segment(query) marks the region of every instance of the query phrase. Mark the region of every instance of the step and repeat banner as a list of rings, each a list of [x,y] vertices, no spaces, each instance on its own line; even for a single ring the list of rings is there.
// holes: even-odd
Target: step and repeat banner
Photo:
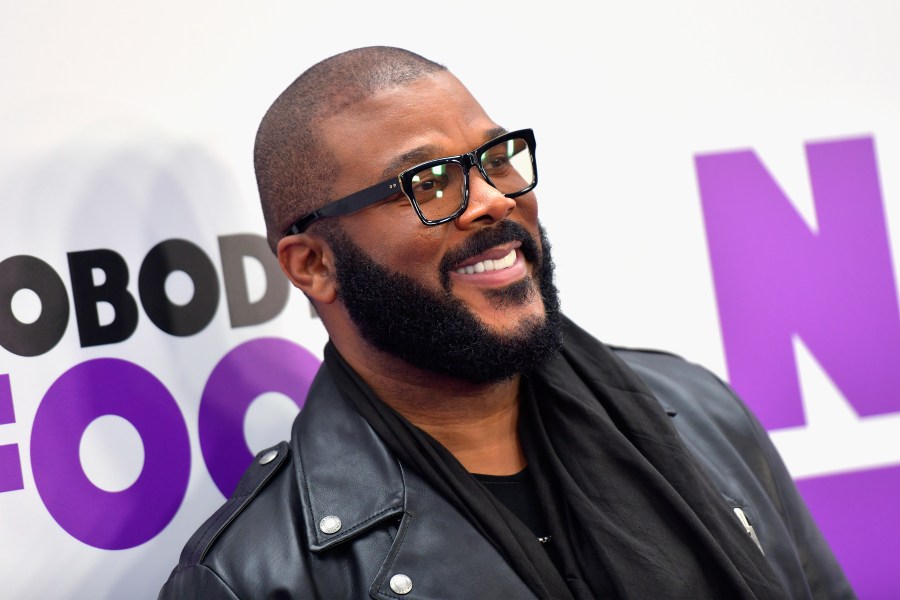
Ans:
[[[900,596],[900,518],[893,505],[900,494],[900,319],[896,244],[900,238],[900,7],[894,2],[758,2],[746,7],[713,2],[607,4],[505,2],[443,8],[412,3],[178,3],[50,2],[0,7],[0,446],[0,596],[12,598],[155,598],[191,532],[226,498],[255,452],[286,437],[320,362],[326,335],[303,296],[287,284],[266,246],[252,168],[255,127],[273,99],[306,67],[343,49],[376,44],[403,46],[449,66],[501,125],[534,128],[538,142],[540,216],[554,245],[563,310],[584,327],[612,345],[667,349],[706,366],[733,384],[766,426],[861,598]]]

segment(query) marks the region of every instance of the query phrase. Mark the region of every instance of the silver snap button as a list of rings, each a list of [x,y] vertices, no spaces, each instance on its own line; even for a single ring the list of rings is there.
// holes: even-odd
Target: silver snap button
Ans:
[[[273,461],[278,455],[278,450],[270,450],[263,455],[258,461],[260,465],[265,465]]]
[[[336,516],[330,515],[323,518],[320,522],[319,526],[321,531],[327,534],[333,534],[339,531],[342,525],[340,518]]]
[[[404,574],[397,574],[391,577],[389,584],[393,592],[401,595],[405,595],[411,591],[413,586],[411,578]]]

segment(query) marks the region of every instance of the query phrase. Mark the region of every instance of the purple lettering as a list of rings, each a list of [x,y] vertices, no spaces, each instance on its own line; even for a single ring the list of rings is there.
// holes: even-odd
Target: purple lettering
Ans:
[[[820,231],[811,231],[752,150],[697,156],[696,163],[730,380],[769,429],[797,426],[805,423],[791,337],[798,334],[860,416],[900,411],[900,369],[896,366],[900,350],[900,319],[872,138],[806,144],[807,159]]]
[[[24,489],[22,470],[17,444],[0,445],[0,493]],[[9,375],[0,375],[0,425],[15,423],[15,418]]]
[[[799,480],[797,484],[812,514],[835,553],[859,598],[893,598],[900,589],[900,571],[896,567],[896,557],[900,556],[900,520],[894,506],[900,479],[900,466],[890,466]]]
[[[135,364],[119,359],[95,359],[75,366],[58,378],[43,397],[34,420],[31,441],[31,460],[36,487],[47,509],[60,526],[72,536],[93,547],[111,550],[131,548],[152,539],[171,521],[185,496],[190,470],[190,446],[186,425],[174,399],[165,387],[154,375]],[[97,487],[87,477],[80,462],[79,445],[85,429],[97,418],[106,415],[116,415],[130,422],[139,433],[144,447],[144,466],[138,478],[127,490],[108,492]]]
[[[234,491],[243,472],[254,458],[244,437],[243,426],[245,413],[255,398],[266,392],[277,392],[291,398],[301,409],[313,378],[319,367],[319,362],[308,350],[291,341],[275,338],[260,338],[243,343],[226,354],[216,366],[210,376],[202,395],[199,411],[199,436],[202,453],[209,472],[219,490],[227,497]],[[272,440],[273,444],[280,440]]]

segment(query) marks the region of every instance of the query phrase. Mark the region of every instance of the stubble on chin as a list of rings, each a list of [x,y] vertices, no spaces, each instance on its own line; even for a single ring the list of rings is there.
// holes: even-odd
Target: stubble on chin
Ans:
[[[488,300],[492,308],[498,311],[516,307],[523,306],[532,302],[536,299],[538,291],[536,282],[531,276],[527,276],[519,281],[502,288],[484,290],[483,293]]]

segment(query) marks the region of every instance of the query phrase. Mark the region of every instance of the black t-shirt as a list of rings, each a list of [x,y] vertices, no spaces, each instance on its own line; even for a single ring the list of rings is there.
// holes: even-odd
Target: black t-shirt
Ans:
[[[473,474],[483,485],[530,529],[543,544],[550,540],[550,535],[545,516],[540,505],[531,472],[527,466],[521,472],[512,475],[500,476],[477,474]]]

